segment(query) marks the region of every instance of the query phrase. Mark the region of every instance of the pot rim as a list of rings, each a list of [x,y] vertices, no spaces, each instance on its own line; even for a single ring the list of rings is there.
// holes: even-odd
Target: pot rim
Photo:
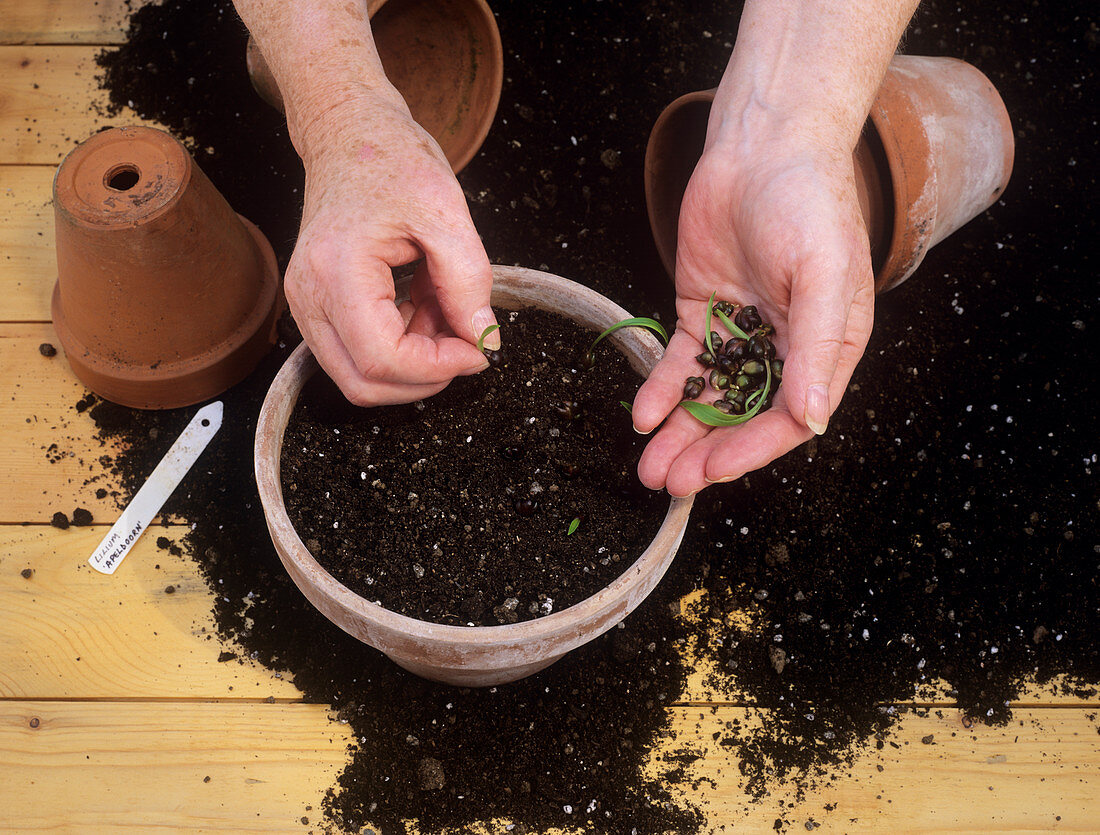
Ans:
[[[658,167],[654,160],[658,140],[664,137],[667,123],[681,116],[685,107],[698,104],[712,105],[718,87],[711,87],[682,94],[664,107],[651,128],[644,155],[643,176],[647,217],[650,225],[651,234],[663,266],[669,277],[675,277],[676,259],[676,239],[670,251],[661,234],[664,226],[660,221],[660,207],[655,205],[653,196],[657,190],[657,180]]]
[[[239,213],[238,218],[256,245],[263,263],[262,283],[255,304],[229,337],[224,341],[208,346],[204,351],[180,358],[161,361],[156,365],[125,363],[110,359],[105,353],[88,347],[66,324],[59,281],[55,281],[53,291],[53,323],[71,360],[87,368],[91,373],[105,377],[124,385],[162,384],[168,382],[179,384],[182,380],[209,375],[211,370],[228,361],[260,332],[272,328],[284,304],[280,296],[280,277],[277,260],[271,244],[256,225]],[[213,393],[199,397],[177,391],[154,400],[167,404],[157,408],[176,408],[193,404],[215,397],[229,386],[224,386]],[[108,397],[111,401],[134,408],[148,408]],[[184,402],[177,402],[181,396],[188,399]]]
[[[875,279],[875,293],[885,292],[898,286],[916,271],[928,251],[937,220],[937,177],[933,150],[925,122],[900,74],[905,72],[905,59],[925,57],[897,55],[892,59],[868,114],[864,130],[874,130],[885,154],[889,198],[892,202],[893,226],[890,230],[885,259]],[[936,58],[936,67],[964,63],[948,57]]]
[[[614,617],[605,628],[611,628],[642,601],[629,605],[629,593],[657,571],[658,582],[673,558],[686,528],[694,497],[672,498],[660,529],[643,553],[604,588],[574,605],[545,616],[513,624],[468,627],[434,623],[399,614],[358,595],[328,573],[310,553],[292,525],[283,502],[280,469],[284,428],[303,385],[320,368],[305,342],[294,351],[272,383],[260,413],[256,431],[255,470],[257,484],[271,535],[298,571],[316,576],[316,590],[348,613],[436,651],[458,644],[480,656],[487,650],[523,644],[546,644],[549,656],[559,656],[593,639],[605,629],[587,635],[584,624],[598,623],[601,618]],[[532,299],[533,288],[579,297],[584,303],[584,313],[571,319],[586,327],[602,328],[630,315],[623,308],[587,287],[549,273],[517,267],[494,266],[493,303],[510,310],[531,306],[549,310],[551,301]],[[636,371],[647,374],[664,350],[653,335],[640,329],[622,329],[609,337],[627,355]],[[389,655],[388,647],[372,644]]]

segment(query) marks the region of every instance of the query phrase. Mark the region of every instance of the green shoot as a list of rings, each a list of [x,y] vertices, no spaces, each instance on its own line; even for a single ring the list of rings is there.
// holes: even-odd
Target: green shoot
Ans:
[[[487,336],[499,328],[499,324],[495,324],[487,327],[485,329],[481,334],[477,342],[476,347],[479,352],[484,352],[484,342]]]
[[[707,351],[710,354],[712,361],[717,362],[717,358],[715,350],[711,340],[712,324],[712,318],[714,310],[714,303],[716,292],[715,290],[709,297],[706,310],[706,326],[703,340]]]
[[[720,310],[714,310],[716,314],[732,335],[738,338],[748,340],[749,336],[744,330],[737,326],[731,318]],[[709,330],[708,335],[709,338]]]
[[[771,389],[772,377],[771,363],[767,362],[765,365],[767,375],[764,388],[759,389],[750,396],[746,402],[746,415],[750,409],[758,408],[763,401],[766,400]]]
[[[667,333],[662,325],[654,319],[646,317],[635,317],[622,320],[613,324],[597,336],[582,359],[580,364],[585,368],[592,368],[595,363],[594,351],[597,344],[609,335],[620,329],[628,327],[642,327],[654,331],[661,339],[666,346],[668,342]]]
[[[620,405],[622,405],[628,412],[628,413],[632,414],[632,405],[625,401],[620,401]]]
[[[726,414],[712,405],[686,400],[679,404],[694,417],[701,422],[707,425],[718,427],[732,426],[744,423],[757,415],[766,401],[771,388],[772,380],[771,366],[769,361],[766,365],[766,380],[763,388],[755,392],[750,402],[755,401],[751,407],[742,415]]]
[[[575,517],[570,523],[568,527],[567,535],[571,535],[577,530],[581,523],[581,519],[579,517]]]
[[[667,346],[668,338],[667,334],[661,323],[652,318],[644,317],[635,317],[622,320],[613,324],[601,333],[592,343],[589,349],[589,353],[592,353],[597,344],[607,336],[625,327],[643,327],[654,331]]]

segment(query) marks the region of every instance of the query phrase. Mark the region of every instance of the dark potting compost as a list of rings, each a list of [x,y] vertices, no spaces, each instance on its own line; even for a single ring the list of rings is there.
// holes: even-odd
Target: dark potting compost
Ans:
[[[287,512],[300,537],[325,569],[354,592],[408,617],[461,626],[515,623],[564,609],[603,589],[643,552],[662,522],[668,498],[642,487],[634,472],[644,444],[620,403],[632,399],[641,380],[610,344],[598,346],[596,367],[584,369],[581,361],[595,335],[559,316],[528,309],[505,314],[503,359],[487,372],[457,380],[439,395],[410,405],[367,409],[353,407],[325,375],[315,375],[303,389],[284,436],[281,473]]]
[[[743,715],[708,707],[698,726],[733,758],[751,797],[767,804],[769,795],[847,779],[845,764],[891,747],[891,732],[916,696],[958,706],[970,722],[1007,723],[1013,697],[1051,691],[1094,696],[1100,678],[1096,378],[1089,370],[1098,306],[1095,290],[1095,158],[1097,15],[1088,4],[1069,4],[1046,16],[1026,2],[966,6],[926,0],[906,37],[906,52],[961,57],[985,72],[1004,97],[1017,133],[1016,167],[1002,202],[931,251],[912,280],[878,300],[872,342],[827,433],[756,474],[700,493],[684,545],[658,590],[621,626],[530,679],[490,690],[463,691],[418,680],[334,627],[313,610],[285,575],[270,545],[252,479],[251,437],[263,395],[293,336],[251,378],[226,395],[226,424],[166,509],[195,524],[182,543],[210,584],[223,655],[251,658],[293,678],[306,699],[331,705],[359,740],[324,807],[331,827],[402,832],[412,819],[421,832],[463,831],[473,822],[497,817],[529,832],[564,825],[594,832],[688,832],[725,825],[673,799],[677,784],[692,785],[700,752],[673,735],[669,705],[683,697],[686,663],[708,668],[710,697],[753,705]],[[736,32],[736,14],[720,2],[562,4],[545,0],[493,0],[505,48],[505,83],[498,117],[482,151],[459,178],[492,261],[545,268],[586,283],[638,314],[672,316],[671,289],[649,237],[641,186],[645,140],[661,108],[684,92],[717,84]],[[284,257],[290,252],[300,199],[301,170],[278,116],[253,94],[244,69],[245,33],[228,2],[170,0],[135,11],[126,44],[102,58],[110,100],[165,124],[197,150],[199,163],[238,211],[258,222]],[[141,414],[85,398],[75,406],[128,449],[109,462],[125,494],[139,486],[194,411]],[[800,828],[831,811],[809,800],[791,807],[775,800],[777,828]],[[690,619],[675,615],[680,597],[694,590]],[[644,768],[659,741],[665,760]]]

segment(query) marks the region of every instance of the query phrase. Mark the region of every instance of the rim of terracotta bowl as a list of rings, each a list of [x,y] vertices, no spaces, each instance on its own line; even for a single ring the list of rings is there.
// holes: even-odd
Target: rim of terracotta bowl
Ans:
[[[335,624],[417,674],[440,681],[467,686],[488,686],[521,678],[543,668],[616,625],[649,595],[669,566],[685,533],[693,498],[672,498],[660,529],[646,550],[610,584],[582,601],[550,615],[514,624],[470,627],[431,623],[393,612],[358,595],[328,573],[310,553],[292,525],[283,502],[280,469],[284,430],[303,385],[320,367],[304,342],[295,350],[273,382],[261,410],[256,432],[255,463],[257,483],[270,533],[288,573],[311,602]],[[555,275],[523,268],[494,266],[493,305],[512,310],[530,307],[553,311],[596,331],[629,316],[621,307],[591,289]],[[609,337],[624,354],[635,371],[646,377],[664,351],[653,335],[641,329],[623,329]]]

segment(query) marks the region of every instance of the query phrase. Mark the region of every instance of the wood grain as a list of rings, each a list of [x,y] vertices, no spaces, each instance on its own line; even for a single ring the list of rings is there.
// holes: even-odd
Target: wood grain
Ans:
[[[7,787],[0,822],[21,831],[56,830],[148,831],[153,828],[188,831],[302,831],[301,815],[315,822],[320,799],[344,763],[349,729],[327,718],[325,707],[305,704],[56,702],[0,701],[0,785]],[[681,781],[687,799],[703,808],[711,831],[769,832],[777,819],[796,832],[813,820],[823,832],[1014,832],[1046,830],[1095,832],[1100,808],[1100,744],[1095,717],[1080,709],[1027,710],[1006,728],[963,728],[955,712],[905,717],[882,750],[859,753],[851,765],[799,802],[781,787],[758,803],[744,795],[735,750],[721,748],[710,736],[719,726],[736,722],[748,730],[756,720],[745,708],[673,708],[667,746],[649,766],[656,776],[683,763],[660,758],[688,753],[700,757],[686,768],[696,787]]]
[[[128,108],[113,116],[102,115],[107,104],[106,94],[98,88],[96,77],[99,73],[94,58],[101,48],[88,46],[58,46],[0,45],[0,164],[32,164],[57,165],[70,150],[101,127],[115,125],[154,124],[140,119]]]
[[[320,800],[343,765],[349,739],[346,726],[330,721],[325,706],[300,704],[199,703],[39,702],[0,701],[0,778],[4,799],[0,807],[0,830],[13,832],[54,831],[80,832],[221,831],[237,832],[306,831],[301,822],[303,815],[317,820]]]
[[[86,560],[106,531],[106,526],[60,530],[44,525],[24,526],[0,526],[0,663],[0,698],[102,699],[140,697],[159,698],[302,698],[290,681],[240,658],[246,653],[216,640],[212,617],[213,595],[193,560],[156,547],[157,537],[178,538],[185,527],[153,528],[139,542],[116,574],[105,578],[86,565]],[[706,686],[707,662],[689,645],[684,648],[685,665],[693,671],[682,694],[671,694],[680,703],[752,704],[751,693],[715,692]],[[1100,699],[1085,700],[1033,686],[1017,701],[1016,706],[1076,706],[1100,709]],[[923,700],[947,707],[953,704],[940,686],[923,695]],[[221,651],[237,652],[238,657],[218,663]],[[28,579],[21,575],[26,568],[34,572]]]
[[[95,437],[94,425],[87,415],[78,413],[75,407],[87,391],[73,376],[50,324],[13,324],[0,324],[0,376],[7,396],[0,398],[0,470],[17,489],[0,490],[0,523],[48,522],[56,510],[70,515],[77,506],[91,510],[97,522],[114,522],[119,511],[109,495],[96,499],[96,489],[117,490],[117,484],[99,459],[116,451],[114,447],[102,445]],[[39,354],[39,344],[50,343],[56,346],[59,354],[49,359]]]
[[[54,224],[52,204],[52,181],[55,169],[51,166],[0,166],[0,298],[2,302],[0,317],[6,321],[26,321],[47,322],[51,320],[50,301],[56,275],[56,260],[54,250]]]
[[[669,751],[693,750],[705,756],[689,774],[696,779],[713,779],[713,789],[702,783],[697,795],[706,806],[710,823],[729,822],[733,830],[768,832],[777,818],[786,821],[792,831],[801,831],[809,819],[821,824],[821,832],[991,832],[1048,830],[1095,831],[1100,804],[1100,740],[1094,712],[1076,709],[1019,710],[1010,726],[964,728],[958,711],[939,711],[903,717],[881,750],[869,749],[856,755],[850,771],[842,769],[817,783],[807,799],[799,802],[792,792],[778,785],[762,804],[750,804],[742,794],[736,752],[718,750],[711,736],[714,720],[740,721],[746,733],[756,721],[752,712],[737,708],[718,708],[708,712],[681,708],[675,726],[680,734],[657,756],[667,756]]]
[[[61,43],[116,44],[122,42],[130,11],[139,8],[149,0],[0,0],[0,44],[57,44]]]
[[[219,663],[223,645],[218,641],[212,616],[213,596],[193,561],[155,546],[158,537],[176,540],[186,529],[153,527],[143,536],[114,575],[104,576],[85,563],[108,529],[104,526],[61,531],[47,526],[24,527],[0,526],[0,663],[0,698],[260,698],[301,699],[301,693],[287,680],[238,656]]]

